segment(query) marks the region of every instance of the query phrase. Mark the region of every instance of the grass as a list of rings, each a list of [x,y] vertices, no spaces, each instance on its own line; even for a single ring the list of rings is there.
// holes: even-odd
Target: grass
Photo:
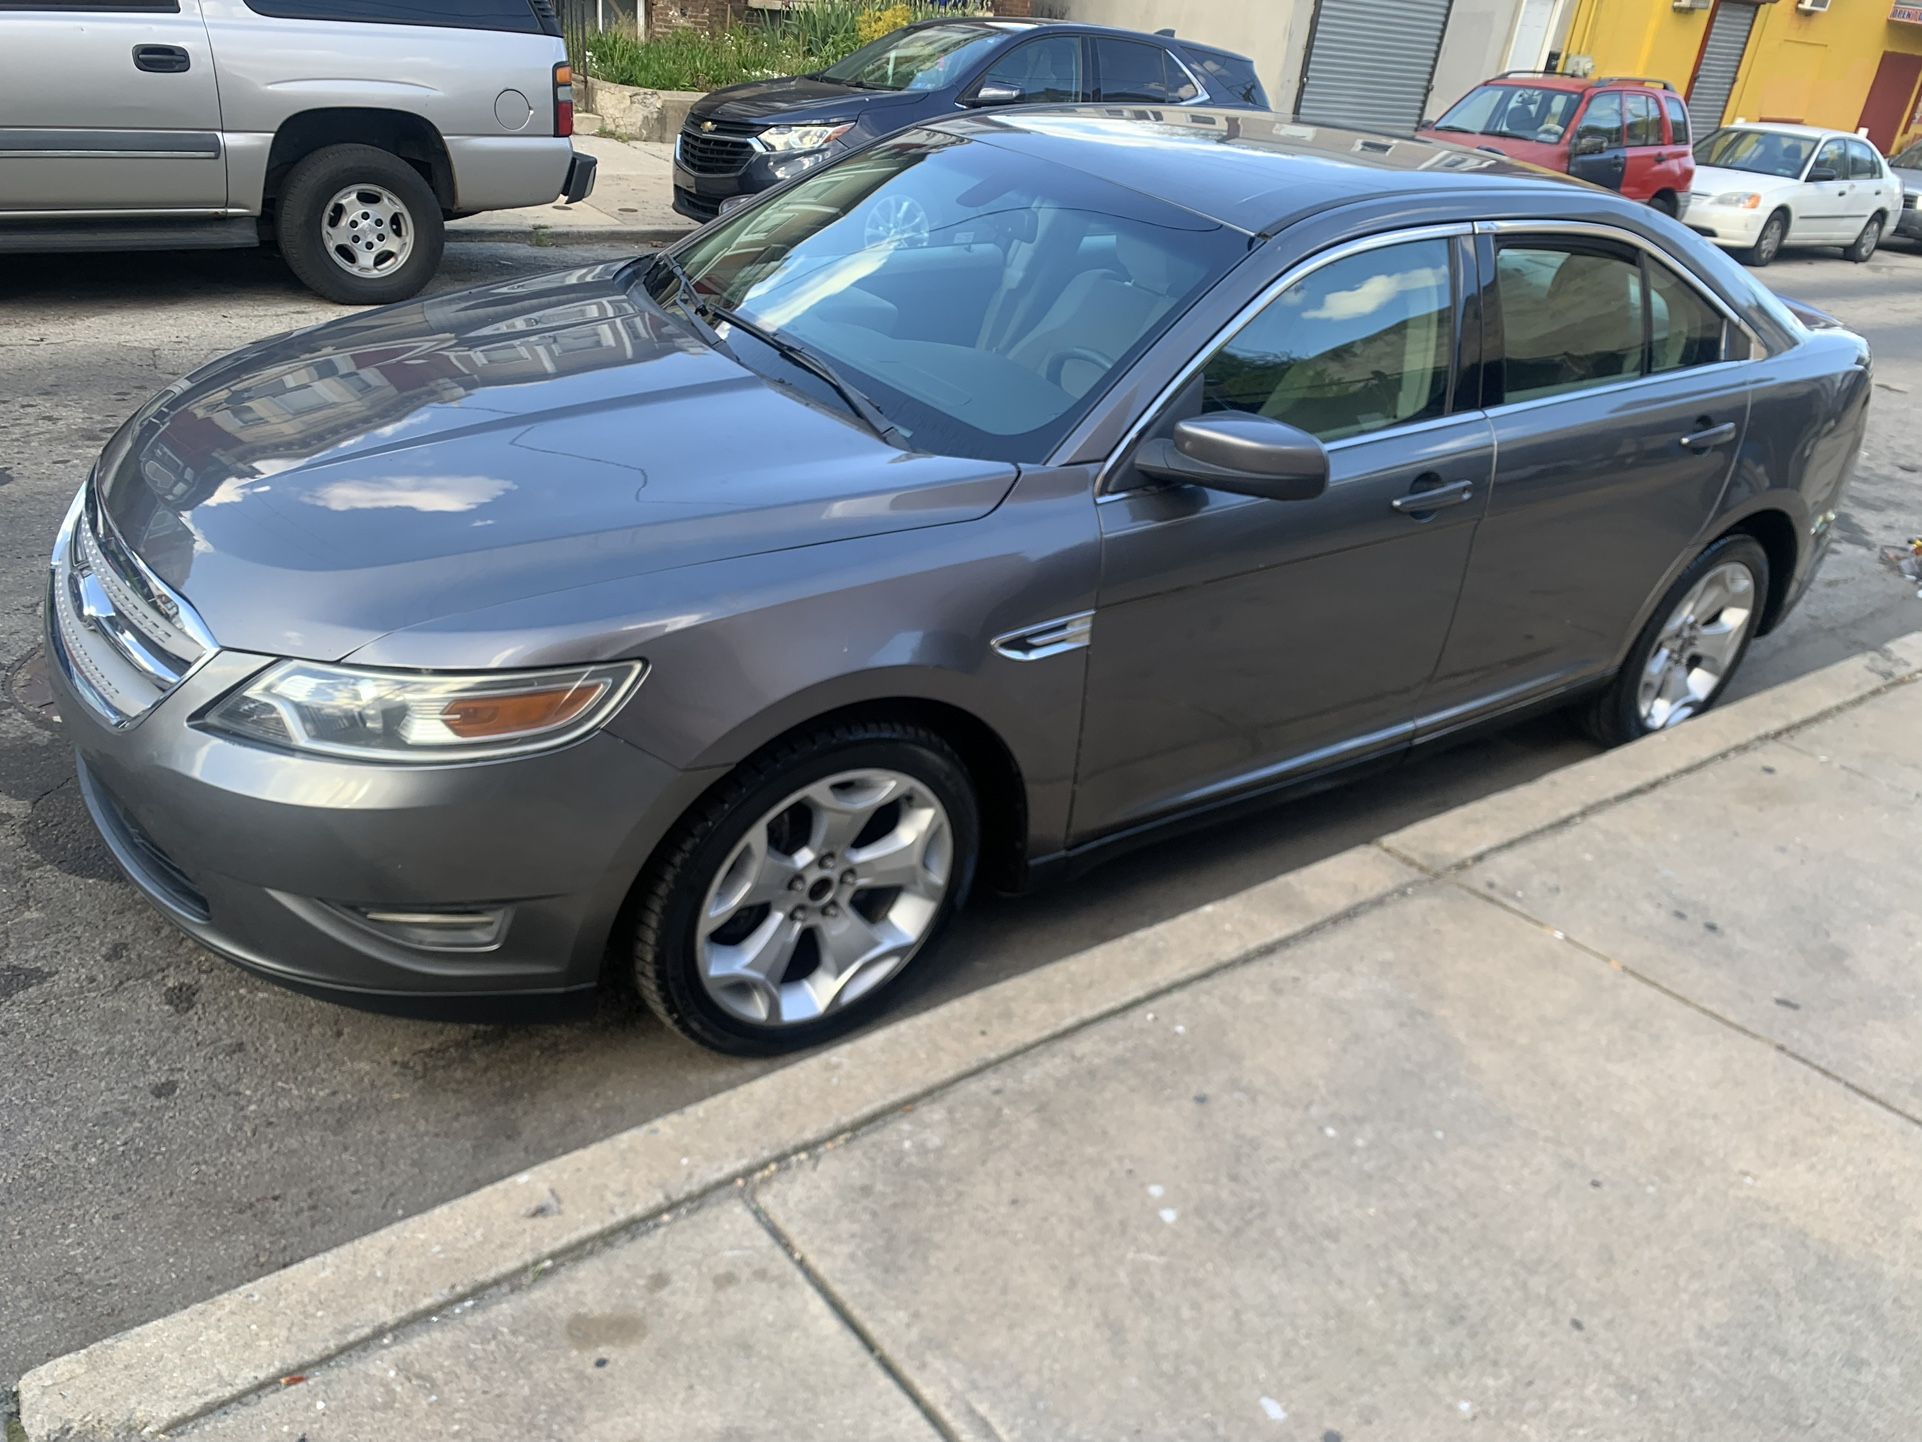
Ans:
[[[967,12],[960,7],[940,7],[923,0],[815,0],[712,35],[694,28],[675,29],[649,42],[621,31],[601,31],[585,41],[585,72],[596,79],[651,89],[705,91],[748,80],[809,73],[825,67],[869,41],[915,20]]]

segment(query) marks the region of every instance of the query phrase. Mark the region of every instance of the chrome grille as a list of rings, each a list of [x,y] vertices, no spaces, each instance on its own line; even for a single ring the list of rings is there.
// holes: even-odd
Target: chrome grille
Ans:
[[[752,159],[756,148],[747,137],[722,133],[705,133],[691,127],[681,130],[678,139],[678,157],[690,172],[709,175],[730,175],[740,172]]]
[[[101,513],[90,483],[77,499],[54,547],[49,603],[58,658],[69,681],[89,705],[115,726],[132,724],[180,684],[216,647],[192,609],[154,576],[124,544]]]

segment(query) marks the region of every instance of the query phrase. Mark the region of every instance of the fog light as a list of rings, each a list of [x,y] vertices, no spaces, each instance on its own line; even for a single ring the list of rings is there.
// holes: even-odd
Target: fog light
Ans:
[[[510,908],[498,907],[427,908],[390,906],[341,906],[336,908],[369,930],[406,946],[434,950],[473,950],[490,948],[498,944],[505,930]]]

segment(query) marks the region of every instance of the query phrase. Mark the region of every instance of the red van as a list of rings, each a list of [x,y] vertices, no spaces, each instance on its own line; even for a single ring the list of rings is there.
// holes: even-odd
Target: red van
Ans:
[[[1681,96],[1666,81],[1623,77],[1591,79],[1539,71],[1508,71],[1474,88],[1438,120],[1426,123],[1418,133],[1425,138],[1475,146],[1606,186],[1678,217],[1685,208],[1694,169],[1688,112]]]

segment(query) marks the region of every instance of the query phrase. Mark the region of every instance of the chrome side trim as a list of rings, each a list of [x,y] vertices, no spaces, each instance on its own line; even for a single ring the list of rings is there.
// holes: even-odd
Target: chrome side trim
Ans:
[[[1747,336],[1753,349],[1749,359],[1766,359],[1772,354],[1762,338],[1720,297],[1704,287],[1691,273],[1677,267],[1672,257],[1657,244],[1631,231],[1599,222],[1556,220],[1506,220],[1475,222],[1475,233],[1499,236],[1517,233],[1583,236],[1626,244],[1645,253],[1660,263],[1677,279],[1689,287]],[[1586,390],[1574,394],[1588,394]]]
[[[1087,647],[1091,642],[1094,610],[1076,613],[998,636],[991,643],[994,650],[1009,660],[1032,661]]]
[[[1350,256],[1393,245],[1431,239],[1454,239],[1473,234],[1473,222],[1450,222],[1381,233],[1340,243],[1296,263],[1265,286],[1207,341],[1159,393],[1100,465],[1095,482],[1095,499],[1100,503],[1126,493],[1109,491],[1109,482],[1121,456],[1128,452],[1164,408],[1220,348],[1241,332],[1285,290],[1327,265]],[[1459,422],[1467,412],[1459,412],[1402,427],[1386,427],[1357,440],[1443,422]]]

